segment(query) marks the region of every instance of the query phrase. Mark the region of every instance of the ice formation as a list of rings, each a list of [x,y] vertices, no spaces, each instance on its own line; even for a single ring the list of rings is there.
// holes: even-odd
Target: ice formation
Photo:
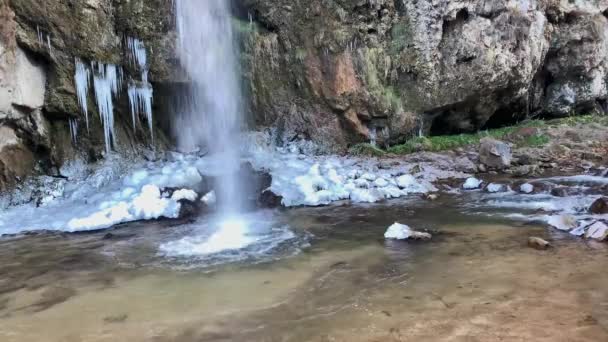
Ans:
[[[136,38],[131,37],[127,37],[127,43],[130,55],[131,60],[137,65],[142,73],[142,77],[141,81],[144,83],[148,83],[148,75],[147,54],[144,42]]]
[[[61,174],[69,178],[60,180],[60,186],[56,188],[49,185],[43,208],[31,204],[11,207],[0,213],[0,235],[32,230],[86,231],[107,228],[119,223],[163,217],[174,218],[179,214],[181,200],[197,200],[197,192],[204,176],[214,176],[225,171],[225,166],[211,155],[202,156],[172,153],[169,160],[154,162],[136,162],[109,158],[97,172],[89,173],[82,163],[70,168],[62,168]],[[378,160],[327,155],[323,156],[305,155],[288,146],[280,148],[252,143],[247,145],[246,158],[256,169],[268,171],[272,176],[271,190],[283,198],[283,204],[287,206],[298,206],[303,205],[318,206],[341,200],[350,200],[354,202],[373,202],[436,190],[432,182],[440,178],[466,177],[466,175],[434,167],[432,163],[398,163],[388,168],[378,168]],[[214,205],[216,194],[212,191],[200,199],[209,205]],[[164,189],[178,189],[172,195]]]
[[[395,223],[389,227],[383,236],[387,239],[397,239],[401,240],[406,239],[410,237],[412,231],[410,227],[406,225],[397,223]]]
[[[529,194],[533,192],[534,190],[534,186],[531,184],[527,183],[520,185],[520,191],[524,193]]]
[[[78,102],[80,107],[82,111],[85,116],[85,121],[87,128],[87,132],[89,129],[88,102],[87,103],[89,89],[90,85],[90,71],[86,64],[83,63],[79,58],[75,58],[75,84]]]
[[[130,105],[130,109],[132,117],[133,128],[135,131],[136,125],[136,119],[138,115],[144,115],[148,124],[148,125],[152,139],[154,138],[153,129],[153,116],[152,111],[153,89],[150,84],[138,85],[134,83],[130,83],[128,90],[128,96]]]
[[[477,189],[482,185],[483,181],[473,177],[466,179],[465,183],[463,185],[463,189],[468,190],[472,190]]]
[[[119,91],[119,81],[117,68],[114,64],[92,63],[93,75],[93,86],[97,105],[100,117],[104,129],[105,149],[108,154],[111,150],[112,144],[115,143],[114,120],[114,115],[113,96],[117,96]]]
[[[153,93],[153,88],[148,79],[148,69],[147,54],[144,42],[136,38],[131,37],[127,37],[127,43],[130,59],[139,69],[141,73],[140,81],[131,80],[128,89],[128,96],[133,127],[134,131],[136,128],[136,121],[138,116],[144,116],[147,121],[152,139],[154,139],[153,128],[153,115],[152,111]]]

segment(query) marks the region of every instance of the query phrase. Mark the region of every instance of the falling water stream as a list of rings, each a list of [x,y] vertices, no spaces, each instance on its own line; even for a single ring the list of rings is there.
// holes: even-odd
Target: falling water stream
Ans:
[[[237,73],[237,50],[235,45],[232,27],[229,1],[221,0],[176,0],[176,11],[179,40],[177,46],[177,53],[183,68],[191,80],[189,108],[182,115],[185,119],[178,128],[178,143],[185,149],[203,145],[213,155],[219,169],[216,188],[220,199],[219,208],[221,215],[230,216],[238,214],[241,209],[238,192],[241,188],[236,172],[239,167],[239,140],[242,120],[241,93]]]
[[[187,247],[176,244],[169,244],[169,254],[174,254],[173,248],[195,250],[197,254],[212,254],[227,250],[239,249],[247,246],[256,240],[249,236],[249,225],[242,214],[245,187],[239,179],[241,134],[243,120],[237,62],[238,52],[234,37],[231,19],[230,2],[223,0],[177,0],[175,4],[179,39],[177,46],[177,54],[184,70],[191,80],[187,103],[177,128],[178,145],[185,150],[201,147],[208,151],[211,167],[214,171],[214,187],[218,201],[216,217],[211,224],[205,223],[205,232],[213,231],[212,235],[204,234],[186,242]]]

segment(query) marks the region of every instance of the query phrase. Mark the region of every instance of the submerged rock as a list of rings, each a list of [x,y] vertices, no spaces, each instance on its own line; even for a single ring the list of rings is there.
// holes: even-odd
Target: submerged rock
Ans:
[[[480,143],[479,157],[481,162],[485,165],[490,168],[499,169],[505,169],[511,165],[512,158],[511,147],[507,143],[497,140],[490,138],[483,138]]]
[[[399,223],[395,223],[389,227],[383,236],[387,239],[406,240],[429,240],[433,237],[431,234],[424,232],[420,232],[412,230],[409,226]]]
[[[258,206],[262,208],[276,208],[281,206],[282,204],[282,200],[283,198],[281,196],[277,195],[269,189],[267,189],[260,194],[258,201]]]
[[[594,201],[592,205],[590,206],[589,211],[592,214],[608,214],[608,197],[602,197]]]
[[[528,240],[528,246],[539,250],[543,250],[547,249],[552,246],[549,242],[541,238],[537,237],[530,237]]]

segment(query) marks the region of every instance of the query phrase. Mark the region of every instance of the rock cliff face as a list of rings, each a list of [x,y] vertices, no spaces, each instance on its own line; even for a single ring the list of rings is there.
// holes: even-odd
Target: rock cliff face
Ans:
[[[529,116],[560,116],[606,109],[608,48],[608,0],[235,0],[235,24],[242,47],[242,69],[251,126],[275,128],[282,139],[309,138],[332,151],[341,151],[353,143],[375,140],[384,145],[401,141],[418,134],[455,133],[508,123]],[[76,57],[88,65],[92,62],[121,66],[126,81],[137,80],[141,71],[130,58],[128,38],[137,38],[145,44],[151,83],[154,88],[155,144],[165,146],[162,129],[171,136],[170,125],[175,112],[172,100],[177,89],[188,85],[174,55],[175,23],[171,0],[0,0],[0,190],[6,189],[33,171],[50,173],[78,153],[97,159],[103,150],[103,131],[92,91],[87,98],[91,126],[87,134],[74,80]],[[115,97],[116,150],[126,153],[151,144],[141,121],[133,132],[126,94]],[[70,122],[80,125],[75,144],[71,141]],[[126,93],[126,84],[118,93]]]

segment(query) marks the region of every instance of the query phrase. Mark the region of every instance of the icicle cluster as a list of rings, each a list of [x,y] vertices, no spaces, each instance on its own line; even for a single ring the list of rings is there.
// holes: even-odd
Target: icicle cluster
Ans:
[[[93,63],[92,62],[93,76],[93,82],[96,101],[100,118],[104,128],[104,135],[106,152],[110,152],[112,143],[114,142],[115,134],[114,130],[113,99],[113,95],[118,95],[119,87],[119,81],[117,68],[114,64]]]
[[[46,45],[50,55],[52,56],[53,54],[51,42],[51,38],[49,34],[44,34],[41,30],[39,26],[37,26],[37,31],[38,41],[40,45]]]
[[[131,59],[134,63],[138,66],[142,73],[142,83],[148,83],[148,76],[147,55],[144,43],[137,38],[127,37],[127,43]]]
[[[106,152],[110,152],[115,137],[114,130],[113,97],[118,95],[122,85],[123,72],[121,68],[115,65],[92,62],[90,68],[79,59],[75,58],[75,80],[78,102],[82,111],[85,115],[85,121],[89,131],[89,122],[87,101],[91,75],[93,78],[93,87],[97,106],[101,121],[104,128],[104,135]]]
[[[133,129],[136,130],[136,121],[138,116],[144,116],[147,121],[152,139],[154,138],[153,129],[152,101],[153,99],[153,89],[148,79],[148,69],[147,54],[144,43],[137,38],[127,37],[127,43],[129,55],[132,62],[137,65],[141,73],[141,82],[132,81],[128,88],[128,94],[133,125]]]
[[[87,131],[89,131],[88,105],[87,101],[88,93],[90,85],[90,71],[84,63],[77,57],[75,60],[75,83],[77,96],[79,105],[82,111],[85,115],[85,122],[87,127]]]
[[[118,96],[122,87],[124,76],[122,68],[112,64],[106,64],[95,62],[91,62],[90,66],[82,62],[79,58],[75,58],[75,83],[78,102],[81,110],[85,116],[87,131],[89,131],[88,94],[91,87],[91,76],[93,80],[92,87],[95,95],[95,99],[102,124],[104,128],[104,135],[106,151],[110,152],[112,144],[115,143],[114,120],[114,98]],[[153,89],[148,80],[148,68],[146,51],[144,43],[138,39],[128,37],[127,41],[129,57],[138,67],[141,72],[141,81],[131,81],[128,87],[128,94],[134,130],[136,126],[137,115],[143,116],[148,122],[150,133],[153,139],[153,120],[152,111]],[[70,129],[76,128],[70,121]]]
[[[152,101],[153,95],[153,91],[152,86],[148,84],[141,86],[137,86],[134,84],[130,84],[128,90],[128,94],[132,117],[134,130],[135,130],[136,114],[141,115],[145,115],[149,128],[152,139],[154,138],[153,132]]]

